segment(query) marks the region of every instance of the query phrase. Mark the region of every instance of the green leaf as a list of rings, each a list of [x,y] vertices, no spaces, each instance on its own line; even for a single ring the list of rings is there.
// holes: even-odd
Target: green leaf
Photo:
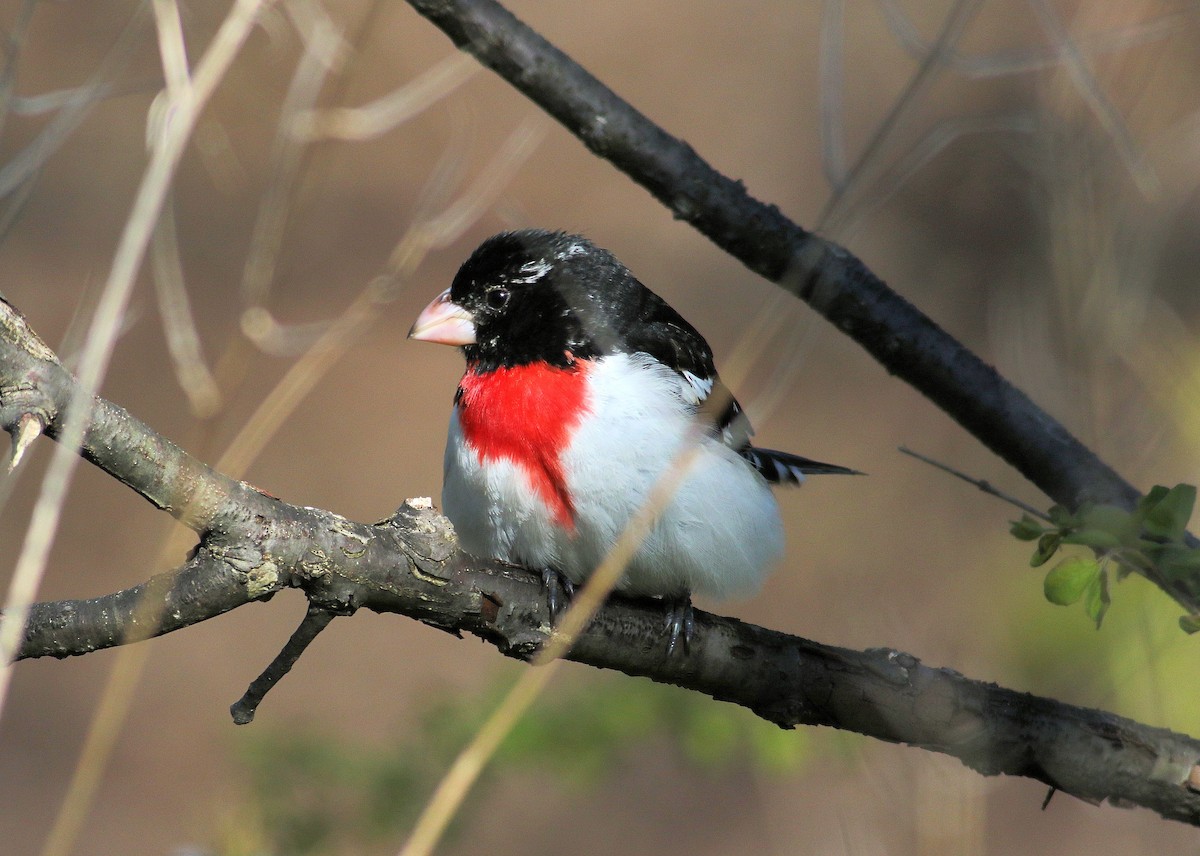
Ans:
[[[1041,536],[1038,542],[1038,545],[1030,561],[1031,567],[1039,567],[1049,560],[1057,550],[1061,542],[1062,535],[1057,532],[1050,532]]]
[[[1178,484],[1169,490],[1156,485],[1146,497],[1147,503],[1143,520],[1143,528],[1150,535],[1177,541],[1182,538],[1193,511],[1197,492],[1195,486],[1187,484]],[[1158,497],[1156,501],[1149,502],[1152,496]]]
[[[1133,539],[1139,531],[1140,523],[1130,511],[1113,505],[1089,505],[1080,511],[1080,529],[1104,530],[1113,534],[1123,541]]]
[[[1032,541],[1040,537],[1045,531],[1045,527],[1038,521],[1029,514],[1024,514],[1020,521],[1011,521],[1010,534],[1017,539],[1024,541]]]
[[[1077,522],[1075,515],[1063,505],[1056,505],[1049,508],[1048,515],[1055,526],[1061,529],[1065,529],[1074,526]]]
[[[1200,575],[1200,549],[1189,548],[1181,544],[1171,544],[1163,545],[1158,555],[1156,564],[1163,574],[1171,579],[1176,579]]]
[[[1084,593],[1084,608],[1087,615],[1095,621],[1098,630],[1111,602],[1109,594],[1107,573],[1099,572],[1095,577]]]
[[[1188,634],[1193,634],[1200,630],[1200,614],[1193,614],[1191,615],[1185,615],[1180,617],[1179,622],[1181,629]]]
[[[1123,543],[1120,537],[1112,532],[1102,529],[1084,528],[1065,534],[1062,538],[1062,543],[1086,546],[1095,550],[1111,550],[1120,547]]]
[[[1169,489],[1161,485],[1156,485],[1144,496],[1139,499],[1136,508],[1138,514],[1143,516],[1163,500],[1169,491]]]
[[[1095,559],[1086,557],[1068,557],[1056,564],[1047,574],[1044,581],[1044,592],[1047,600],[1058,605],[1070,605],[1078,601],[1096,580],[1100,572],[1099,564]]]

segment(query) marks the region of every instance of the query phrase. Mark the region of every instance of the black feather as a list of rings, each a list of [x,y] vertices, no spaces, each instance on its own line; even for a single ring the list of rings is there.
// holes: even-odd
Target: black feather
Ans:
[[[739,452],[771,484],[799,484],[805,475],[828,474],[861,475],[864,473],[846,467],[830,464],[775,450],[747,446]]]

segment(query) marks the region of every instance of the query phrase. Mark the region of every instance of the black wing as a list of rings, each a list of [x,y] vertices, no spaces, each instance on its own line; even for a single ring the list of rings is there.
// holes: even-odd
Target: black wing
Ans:
[[[802,483],[805,475],[827,474],[862,475],[860,471],[838,465],[834,465],[775,450],[757,448],[747,445],[740,453],[769,483],[785,485]]]
[[[678,373],[694,396],[698,415],[723,442],[742,456],[771,484],[800,484],[810,474],[862,474],[855,470],[774,450],[755,448],[750,443],[754,428],[738,402],[716,373],[711,348],[697,330],[656,294],[633,280],[636,287],[624,292],[619,299],[626,303],[613,314],[631,321],[623,331],[624,344],[629,350],[646,352]]]

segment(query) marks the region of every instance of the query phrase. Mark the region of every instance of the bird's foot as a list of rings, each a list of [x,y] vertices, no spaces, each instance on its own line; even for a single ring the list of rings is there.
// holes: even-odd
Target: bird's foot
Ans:
[[[667,596],[663,598],[665,613],[665,619],[664,630],[668,636],[667,649],[667,656],[672,656],[681,640],[684,655],[689,654],[695,626],[694,611],[691,601],[690,593],[685,592],[676,596]]]
[[[551,568],[544,568],[541,572],[542,584],[546,592],[551,626],[556,626],[559,619],[569,606],[575,594],[575,586],[569,579],[558,570]]]

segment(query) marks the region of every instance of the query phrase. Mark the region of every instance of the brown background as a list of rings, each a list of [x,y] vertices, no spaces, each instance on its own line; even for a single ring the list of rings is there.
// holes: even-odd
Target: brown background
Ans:
[[[904,443],[1041,504],[1045,500],[956,425],[812,313],[737,265],[547,119],[545,139],[500,198],[455,244],[430,256],[400,297],[319,384],[245,476],[273,495],[366,521],[385,517],[405,496],[438,495],[445,420],[461,360],[451,351],[404,341],[411,319],[481,238],[502,228],[539,224],[584,232],[613,251],[705,333],[724,367],[742,364],[765,313],[783,323],[750,368],[728,377],[757,422],[761,443],[856,467],[870,478],[820,480],[780,498],[790,537],[788,560],[755,600],[703,607],[852,648],[888,645],[980,678],[1200,734],[1199,644],[1174,630],[1175,608],[1136,579],[1120,585],[1108,624],[1096,634],[1080,610],[1048,606],[1025,547],[1006,535],[1011,508],[895,452]],[[1196,347],[1197,21],[1157,3],[1047,4],[1083,50],[1088,77],[1051,62],[1009,74],[1011,62],[1047,56],[1054,41],[1032,3],[986,3],[950,63],[903,113],[833,237],[1032,395],[1139,486],[1197,480]],[[1167,853],[1195,847],[1195,832],[1142,811],[1090,807],[1060,795],[1042,812],[1043,787],[1025,780],[984,780],[942,756],[814,731],[803,736],[811,757],[796,774],[771,775],[746,764],[716,773],[695,770],[666,740],[630,747],[592,790],[565,788],[553,774],[497,778],[447,853],[1076,853]],[[288,593],[147,645],[148,659],[75,853],[148,854],[212,843],[246,789],[236,747],[274,729],[303,728],[382,747],[412,727],[429,693],[457,692],[466,705],[519,669],[474,640],[460,641],[403,619],[365,614],[335,622],[263,706],[258,723],[237,731],[226,710],[290,634],[304,607]],[[514,11],[717,167],[809,227],[831,194],[822,170],[819,127],[820,3],[613,0],[598,4],[514,2]],[[319,145],[295,202],[269,307],[285,323],[334,318],[384,265],[441,153],[458,144],[464,181],[479,173],[504,138],[537,110],[486,71],[416,121],[370,142]],[[50,162],[0,252],[0,288],[55,348],[103,282],[145,160],[145,116],[158,68],[151,27],[124,76],[138,91],[101,103]],[[181,169],[176,194],[182,256],[206,354],[215,359],[238,335],[242,268],[268,173],[280,105],[302,47],[282,10],[254,35],[215,100]],[[35,854],[54,820],[118,652],[19,665],[0,725],[0,851]],[[139,287],[102,394],[212,462],[292,360],[253,352],[245,377],[213,420],[195,420],[173,376],[148,276]],[[168,522],[113,480],[84,465],[77,474],[41,596],[98,596],[149,575]],[[918,66],[874,3],[847,3],[840,110],[853,163]],[[16,92],[29,96],[81,83],[92,72],[133,10],[131,2],[42,4],[18,64]],[[403,3],[381,3],[346,67],[340,103],[359,104],[393,90],[453,51],[447,40]],[[0,578],[10,573],[51,447],[38,442],[0,519]],[[183,18],[193,61],[212,35],[222,10],[188,3]],[[7,161],[46,126],[46,117],[10,117],[0,144]],[[901,3],[923,40],[934,38],[950,3]],[[351,33],[365,17],[366,3],[330,3],[332,19]],[[945,136],[980,116],[1001,119],[981,133]],[[602,680],[584,667],[569,667],[566,685]],[[948,143],[906,170],[915,147]],[[6,28],[18,4],[3,4]]]

